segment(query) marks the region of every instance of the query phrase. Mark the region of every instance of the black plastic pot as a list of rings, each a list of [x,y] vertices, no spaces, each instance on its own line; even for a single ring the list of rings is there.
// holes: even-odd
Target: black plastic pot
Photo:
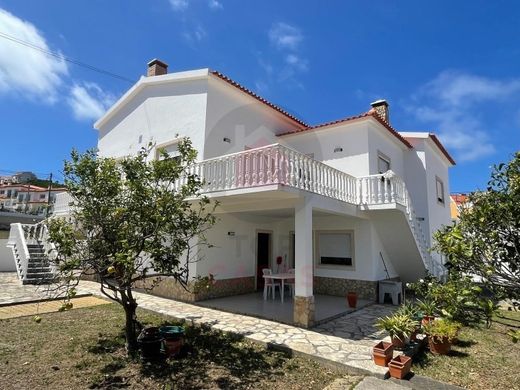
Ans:
[[[146,361],[150,361],[161,360],[164,356],[161,350],[163,339],[161,333],[157,327],[150,327],[142,330],[138,337],[138,344],[142,360]]]

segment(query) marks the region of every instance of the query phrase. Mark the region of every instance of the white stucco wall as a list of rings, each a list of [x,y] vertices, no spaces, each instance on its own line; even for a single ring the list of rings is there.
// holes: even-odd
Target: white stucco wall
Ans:
[[[210,76],[208,86],[208,101],[206,123],[206,135],[204,151],[204,158],[207,159],[231,153],[244,151],[246,147],[255,148],[279,142],[276,135],[294,129],[296,125],[293,121],[252,97],[214,76]],[[227,138],[232,142],[224,142],[223,138]]]
[[[146,147],[150,141],[159,145],[174,140],[176,135],[189,136],[201,159],[203,153],[207,95],[207,81],[202,79],[184,81],[180,80],[168,83],[146,86],[99,128],[98,147],[101,156],[108,156],[117,158],[136,154],[142,147]]]
[[[251,276],[255,276],[256,256],[256,237],[257,231],[272,231],[272,267],[277,256],[290,257],[290,234],[295,230],[293,217],[276,218],[240,213],[238,214],[218,214],[219,222],[206,234],[208,241],[215,247],[204,250],[201,258],[196,265],[197,275],[206,276],[210,273],[214,274],[217,279],[224,279]],[[390,277],[396,276],[391,260],[385,251],[371,221],[357,218],[343,217],[331,215],[325,216],[321,214],[313,218],[313,237],[316,242],[316,232],[325,230],[334,231],[352,230],[354,234],[354,268],[330,265],[320,265],[317,260],[316,243],[314,242],[315,275],[324,277],[366,280],[381,280],[387,277],[379,252],[383,254]],[[227,232],[234,232],[235,236],[229,236]]]
[[[11,248],[7,248],[6,246],[8,239],[0,238],[0,272],[16,272],[16,266],[12,250]]]
[[[426,161],[426,172],[427,190],[429,209],[429,220],[430,236],[432,236],[438,229],[444,225],[450,225],[451,221],[449,197],[450,194],[448,169],[447,165],[444,161],[428,142],[426,145],[425,151]],[[438,202],[436,194],[436,177],[440,178],[444,185],[444,203]]]
[[[380,153],[390,159],[390,169],[401,177],[404,177],[404,155],[408,149],[404,144],[379,124],[374,123],[371,120],[368,124],[368,137],[369,171],[371,175],[379,173],[378,168],[378,157]]]
[[[353,123],[309,131],[299,134],[280,137],[280,142],[305,154],[312,154],[315,160],[321,161],[328,165],[354,176],[363,176],[368,175],[369,170],[368,143],[368,126],[366,122],[357,122]],[[333,151],[338,147],[344,150],[337,152]]]

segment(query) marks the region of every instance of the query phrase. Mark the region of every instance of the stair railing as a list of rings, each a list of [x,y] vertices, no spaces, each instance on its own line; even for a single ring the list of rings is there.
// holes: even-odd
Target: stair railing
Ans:
[[[12,223],[11,225],[9,239],[6,245],[12,249],[15,260],[17,272],[20,280],[24,281],[27,279],[27,275],[28,265],[30,257],[25,236],[25,232],[21,223]]]

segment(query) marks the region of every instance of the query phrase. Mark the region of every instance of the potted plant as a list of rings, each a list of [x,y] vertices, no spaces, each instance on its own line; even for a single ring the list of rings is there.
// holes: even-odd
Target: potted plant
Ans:
[[[152,361],[160,359],[164,356],[161,353],[161,348],[163,339],[158,327],[149,327],[143,329],[140,333],[137,339],[139,349],[140,351],[142,361]]]
[[[458,323],[444,319],[436,319],[438,320],[431,321],[424,326],[425,332],[428,336],[429,348],[432,353],[437,354],[447,354],[451,349],[453,343],[457,336],[460,326]]]
[[[426,299],[422,300],[418,300],[418,306],[420,310],[423,314],[422,325],[424,326],[428,323],[434,320],[437,312],[437,303],[432,299]]]
[[[171,357],[176,355],[180,352],[182,347],[184,343],[184,335],[185,331],[183,327],[179,326],[163,326],[158,329],[164,340],[164,350],[167,357]]]
[[[357,293],[355,292],[348,292],[347,295],[348,306],[351,308],[356,308],[357,302]]]
[[[408,316],[414,321],[415,325],[414,329],[410,335],[410,341],[416,342],[417,338],[416,337],[419,332],[421,328],[421,321],[423,318],[423,314],[420,310],[418,306],[412,303],[404,303],[396,312],[396,313]]]
[[[391,377],[399,379],[402,379],[410,372],[411,368],[412,359],[405,355],[399,355],[391,360],[388,365],[390,374]]]
[[[373,347],[373,360],[376,365],[386,367],[392,358],[393,354],[394,347],[392,343],[381,341]]]
[[[413,319],[406,315],[396,313],[391,316],[387,316],[379,319],[376,323],[376,327],[382,330],[384,330],[388,333],[395,348],[403,348],[406,343],[406,338],[412,333],[415,328],[416,324]]]

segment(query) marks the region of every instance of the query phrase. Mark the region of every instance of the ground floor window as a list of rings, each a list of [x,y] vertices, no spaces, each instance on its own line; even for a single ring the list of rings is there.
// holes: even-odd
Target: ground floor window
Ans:
[[[329,265],[354,266],[353,231],[318,231],[316,234],[316,239],[318,263],[322,265]]]

